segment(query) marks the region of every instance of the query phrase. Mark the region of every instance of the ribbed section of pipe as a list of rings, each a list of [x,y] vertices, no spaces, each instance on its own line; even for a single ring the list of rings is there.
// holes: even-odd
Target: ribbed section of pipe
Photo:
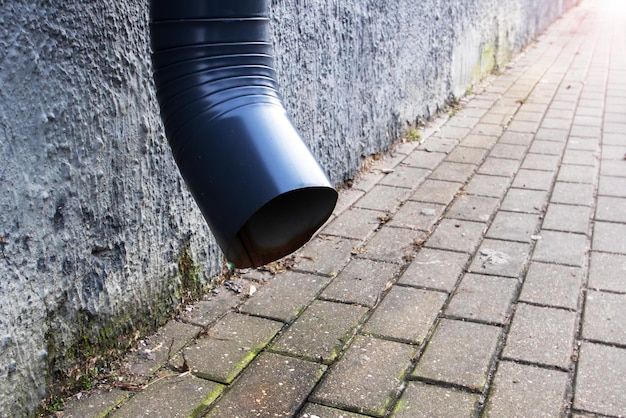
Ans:
[[[304,143],[284,109],[275,79],[269,29],[268,2],[264,0],[151,0],[151,25],[152,57],[157,95],[167,136],[179,169],[227,259],[239,268],[263,265],[289,254],[302,246],[329,217],[336,203],[337,195],[323,171]]]

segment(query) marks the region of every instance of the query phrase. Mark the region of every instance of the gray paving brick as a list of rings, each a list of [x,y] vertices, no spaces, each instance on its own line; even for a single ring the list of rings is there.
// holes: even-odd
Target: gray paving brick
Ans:
[[[181,417],[200,416],[221,393],[225,389],[223,385],[201,379],[188,374],[188,375],[166,377],[148,385],[146,389],[134,396],[117,410],[112,413],[111,417],[122,418],[151,417]]]
[[[567,182],[578,183],[595,184],[596,174],[597,171],[595,167],[584,166],[576,165],[568,165],[562,164],[557,179],[558,181]]]
[[[525,121],[519,120],[517,117],[508,125],[507,130],[510,131],[528,133],[532,133],[536,132],[539,127],[540,123],[537,121]]]
[[[521,301],[529,302],[535,304],[554,307],[558,307],[575,310],[578,305],[578,301],[581,289],[584,273],[583,269],[578,267],[570,267],[553,264],[531,262],[525,279],[520,297]]]
[[[600,171],[602,175],[611,176],[622,177],[626,177],[626,164],[624,161],[612,160],[603,160],[601,164],[601,169]]]
[[[567,369],[570,363],[573,347],[575,331],[576,313],[560,309],[541,307],[520,303],[517,307],[503,352],[503,357]]]
[[[498,136],[488,136],[484,135],[470,134],[461,141],[461,145],[468,147],[480,148],[488,150],[492,148],[496,144],[498,140]]]
[[[626,387],[624,380],[626,373],[626,349],[584,342],[581,347],[576,377],[576,383],[574,401],[574,407],[588,412],[616,416],[623,415],[626,410],[626,398],[624,394]]]
[[[520,161],[508,159],[496,158],[488,157],[479,168],[477,171],[480,175],[481,174],[506,177],[510,178],[514,176],[518,169],[520,165]]]
[[[602,136],[602,144],[605,145],[622,145],[624,144],[624,140],[623,133],[604,133]],[[605,117],[611,113],[616,113],[614,112],[605,112]]]
[[[297,253],[295,269],[313,273],[334,276],[347,264],[351,256],[353,249],[359,245],[359,241],[335,236],[317,236],[311,241],[301,250]]]
[[[489,135],[493,135],[497,136],[501,135],[504,130],[502,124],[490,124],[481,122],[474,127],[471,132],[474,134]]]
[[[366,192],[372,189],[385,175],[382,171],[374,171],[373,170],[363,173],[361,173],[353,184],[352,188]]]
[[[416,289],[402,286],[394,286],[385,297],[363,328],[363,332],[379,337],[388,338],[420,345],[433,325],[447,297],[446,293]]]
[[[598,159],[599,157],[597,153],[585,150],[571,149],[567,149],[564,154],[562,164],[582,165],[596,167],[598,163]]]
[[[481,196],[469,195],[461,195],[453,202],[445,216],[447,218],[452,218],[471,221],[484,222],[488,221],[494,214],[499,204],[499,199]]]
[[[553,118],[568,119],[572,119],[574,116],[574,111],[572,110],[567,109],[563,109],[549,108],[545,113],[545,117]],[[594,111],[597,109],[591,108],[590,107],[589,111]],[[581,108],[579,108],[575,111],[580,112]],[[584,115],[584,111],[583,109],[583,113]]]
[[[451,202],[456,194],[462,186],[462,183],[444,181],[440,181],[429,179],[427,179],[410,198],[411,200],[425,202],[435,203],[447,205]]]
[[[411,189],[390,186],[380,184],[375,186],[365,195],[354,204],[354,207],[385,212],[394,212],[400,205],[404,201],[408,199],[412,191]],[[339,216],[339,219],[348,215],[351,211],[350,209]]]
[[[497,158],[501,158],[519,160],[523,159],[527,151],[528,146],[522,145],[517,145],[502,143],[498,143],[491,149],[490,157]]]
[[[531,242],[531,236],[535,234],[539,224],[540,218],[538,214],[532,214],[516,212],[512,212],[498,211],[490,227],[487,232],[486,237],[497,239],[524,242]]]
[[[547,202],[548,195],[547,191],[541,191],[511,188],[508,191],[500,207],[501,210],[529,213],[543,213]]]
[[[601,253],[593,251],[591,253],[589,277],[589,281],[588,286],[593,289],[606,290],[616,292],[626,293],[626,256],[617,254]]]
[[[403,164],[406,164],[413,167],[421,168],[430,170],[434,169],[443,161],[447,154],[442,152],[429,152],[422,150],[416,150],[410,154],[403,160]]]
[[[550,203],[548,206],[544,221],[542,227],[543,229],[586,234],[589,229],[589,225],[592,213],[592,208],[587,206],[579,206],[565,205]]]
[[[446,125],[442,126],[439,131],[434,135],[443,139],[450,139],[459,140],[465,137],[470,131],[470,129],[466,127],[458,127],[452,126],[446,124]]]
[[[601,153],[602,159],[612,160],[623,160],[626,155],[626,141],[624,141],[624,145],[620,146],[616,145],[603,145]]]
[[[487,150],[479,148],[460,146],[458,146],[447,156],[445,160],[449,162],[454,162],[470,164],[479,165],[486,156],[487,154]]]
[[[501,362],[496,373],[492,391],[485,409],[485,417],[507,417],[520,416],[528,414],[537,417],[552,417],[563,416],[565,409],[564,399],[568,382],[568,377],[566,372],[540,368],[508,362]]]
[[[364,196],[365,192],[354,188],[347,188],[339,191],[339,198],[334,211],[332,215],[337,216],[342,213],[349,208],[359,199]]]
[[[549,171],[540,171],[536,170],[520,169],[517,174],[512,184],[512,187],[535,190],[543,190],[547,191],[551,189],[554,177],[554,173]]]
[[[567,128],[563,129],[545,128],[541,128],[536,132],[535,139],[540,140],[563,142],[567,141],[569,132],[569,125]]]
[[[189,307],[189,310],[185,310],[180,314],[179,319],[184,322],[202,327],[206,327],[220,317],[242,302],[241,296],[231,292],[220,291],[218,294],[211,294],[208,300],[200,301]]]
[[[572,120],[568,118],[557,118],[545,117],[541,125],[543,127],[541,128],[555,129],[567,131],[569,130],[572,124]]]
[[[528,154],[524,160],[522,164],[521,168],[526,169],[534,170],[555,171],[557,168],[560,161],[560,157],[556,155],[532,154]]]
[[[298,417],[299,418],[363,418],[367,418],[367,416],[346,411],[338,409],[328,407],[318,404],[308,403],[302,411]]]
[[[480,275],[468,273],[464,276],[445,311],[446,315],[492,323],[502,324],[506,321],[517,286],[517,281],[510,278]]]
[[[455,251],[471,253],[476,249],[486,227],[486,225],[482,223],[465,221],[453,219],[443,219],[439,225],[425,243],[426,247]]]
[[[565,148],[565,143],[559,142],[540,140],[534,140],[530,148],[529,152],[533,153],[558,156],[562,155]]]
[[[466,182],[476,169],[476,165],[444,161],[432,172],[429,178],[463,183]]]
[[[209,418],[258,416],[263,417],[294,416],[303,404],[325,370],[325,366],[291,357],[287,357],[272,353],[262,353],[245,372],[245,376],[237,381],[208,414]]]
[[[515,114],[515,119],[520,121],[539,122],[544,118],[544,113],[542,112],[530,112],[525,110],[521,110]]]
[[[583,317],[583,336],[584,338],[611,344],[626,345],[626,322],[622,320],[626,315],[626,295],[622,294],[616,294],[591,290],[587,292],[586,298],[585,311]]]
[[[329,282],[331,278],[293,272],[287,272],[278,275],[268,283],[260,287],[256,293],[241,307],[241,312],[262,316],[279,320],[283,322],[290,322],[298,316],[302,311]]]
[[[439,324],[424,353],[419,360],[412,376],[414,377],[455,384],[479,391],[485,386],[488,373],[501,331],[499,327],[469,322],[443,319]]]
[[[370,240],[365,246],[359,249],[357,256],[367,258],[374,260],[383,261],[392,263],[403,264],[408,260],[410,260],[417,249],[423,242],[426,238],[427,234],[423,231],[403,228],[396,228],[387,226],[383,226]]]
[[[426,140],[422,145],[420,145],[419,149],[428,152],[434,152],[449,153],[458,145],[459,141],[458,139],[446,138],[442,138],[441,136],[433,135]]]
[[[591,126],[577,125],[573,125],[571,128],[572,134],[578,137],[593,138],[599,138],[602,134],[600,126]]]
[[[478,250],[474,259],[469,268],[469,271],[480,274],[486,274],[517,278],[519,277],[529,256],[530,248],[530,244],[490,239],[485,239]]]
[[[596,221],[594,224],[594,228],[592,245],[592,249],[597,251],[617,253],[622,254],[626,254],[626,240],[623,238],[626,237],[626,224],[616,224]]]
[[[322,229],[322,233],[350,238],[357,240],[364,240],[372,234],[379,226],[381,222],[381,217],[385,217],[385,212],[356,208],[351,208],[344,212],[329,224]],[[396,190],[404,190],[406,189],[389,188]]]
[[[392,416],[396,418],[429,418],[433,417],[448,418],[468,417],[472,416],[478,397],[477,395],[448,388],[416,382],[410,382],[404,392]]]
[[[584,265],[585,255],[587,251],[587,237],[583,235],[564,232],[550,231],[541,230],[540,234],[541,238],[537,243],[532,258],[534,260],[580,267]]]
[[[317,387],[311,398],[313,402],[331,405],[378,417],[382,417],[390,404],[415,353],[415,348],[409,345],[367,337],[357,337],[345,355],[326,375],[324,379]]]
[[[394,264],[363,259],[353,259],[346,267],[333,281],[324,291],[321,296],[324,298],[346,303],[355,303],[370,307],[375,306],[385,288],[390,281],[392,281],[398,272],[399,266]]]
[[[571,136],[569,140],[566,145],[566,148],[572,150],[583,150],[588,152],[595,153],[598,151],[598,140],[590,138],[582,138],[574,136]]]
[[[488,112],[480,119],[484,124],[499,125],[505,126],[509,123],[511,119],[511,115],[507,114]],[[496,133],[494,136],[498,136]]]
[[[183,350],[184,357],[193,373],[200,377],[227,384],[232,382],[235,378],[271,340],[280,330],[283,324],[278,322],[236,313],[229,313],[208,330],[207,333]]]
[[[340,351],[352,336],[356,327],[367,312],[367,308],[356,305],[350,305],[324,301],[314,301],[303,313],[280,337],[272,346],[273,350],[286,353],[313,361],[321,361],[328,365],[336,359]]]
[[[599,189],[598,194],[605,196],[626,197],[626,178],[619,177],[615,177],[601,176],[599,183]]]
[[[449,119],[446,126],[455,127],[472,128],[480,121],[480,117],[473,117],[465,115],[461,112],[460,112],[455,115]]]
[[[599,196],[597,199],[597,205],[595,219],[604,221],[608,221],[626,223],[626,198]]]
[[[421,230],[426,231],[430,231],[442,215],[446,207],[444,205],[412,201],[408,201],[394,214],[392,219],[388,223],[390,226]]]
[[[594,185],[590,184],[567,183],[561,182],[556,182],[551,197],[551,202],[556,203],[574,205],[592,206],[594,203]]]
[[[85,393],[81,393],[79,397],[75,396],[65,401],[61,412],[57,412],[57,416],[64,418],[103,418],[117,407],[130,396],[129,392],[113,388],[112,390],[98,389]]]
[[[400,278],[399,283],[406,285],[436,289],[448,292],[452,290],[469,258],[468,254],[425,248],[423,247]]]
[[[430,170],[422,168],[418,168],[407,165],[401,164],[392,169],[395,170],[388,174],[379,181],[379,185],[384,185],[415,190],[425,179],[428,174],[430,174]],[[377,186],[371,191],[375,191]]]
[[[500,199],[504,196],[510,183],[510,179],[506,177],[492,176],[488,175],[476,174],[467,185],[465,189],[466,193],[479,196],[494,197]]]

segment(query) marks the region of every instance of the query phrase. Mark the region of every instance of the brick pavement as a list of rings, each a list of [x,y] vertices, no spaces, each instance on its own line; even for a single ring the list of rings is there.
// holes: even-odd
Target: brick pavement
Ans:
[[[463,108],[450,118],[441,116],[423,131],[424,143],[402,143],[342,193],[336,214],[315,238],[293,258],[292,268],[268,279],[257,271],[241,273],[246,298],[224,289],[172,321],[127,358],[139,391],[101,390],[69,402],[61,417],[109,416],[114,417],[163,416],[347,418],[351,417],[488,416],[626,416],[626,218],[626,7],[621,1],[585,1],[557,22],[499,75],[490,76],[475,94],[462,100]]]

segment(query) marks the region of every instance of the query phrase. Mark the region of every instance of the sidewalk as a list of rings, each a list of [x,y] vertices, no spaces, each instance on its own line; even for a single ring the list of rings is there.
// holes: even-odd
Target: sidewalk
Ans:
[[[148,339],[139,351],[129,354],[125,389],[101,390],[68,403],[62,417],[108,416],[117,418],[206,416],[211,417],[299,417],[304,418],[517,416],[540,417],[626,416],[626,119],[626,3],[618,0],[585,0],[542,35],[500,75],[490,77],[477,93],[461,101],[464,107],[451,117],[439,118],[422,133],[423,143],[407,142],[377,162],[341,196],[334,219],[274,277],[262,271],[248,271]],[[226,287],[242,289],[240,295]]]

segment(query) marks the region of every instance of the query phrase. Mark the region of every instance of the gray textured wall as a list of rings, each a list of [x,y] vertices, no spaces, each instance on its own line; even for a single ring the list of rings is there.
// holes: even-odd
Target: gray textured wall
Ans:
[[[179,176],[164,139],[150,75],[147,1],[125,0],[114,2],[0,0],[0,417],[31,415],[55,377],[64,376],[92,345],[108,344],[135,328],[153,328],[172,311],[184,293],[179,262],[188,252],[205,282],[222,270],[221,255]],[[387,149],[408,123],[433,114],[451,94],[459,95],[481,75],[522,47],[576,0],[467,0],[398,0],[387,2],[371,0],[271,0],[276,55],[276,65],[286,106],[312,149],[336,184],[355,175],[363,156]]]

